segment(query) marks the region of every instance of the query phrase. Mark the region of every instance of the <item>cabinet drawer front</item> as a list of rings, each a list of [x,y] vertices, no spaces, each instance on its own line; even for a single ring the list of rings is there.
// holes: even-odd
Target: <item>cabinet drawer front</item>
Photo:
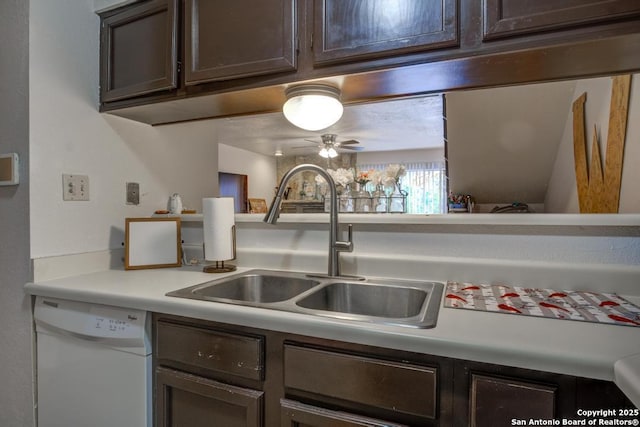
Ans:
[[[320,65],[369,59],[377,59],[393,56],[454,46],[458,46],[458,19],[457,2],[453,0],[430,1],[402,0],[391,2],[383,0],[320,0],[314,2],[314,40],[313,45],[315,64]]]
[[[369,427],[408,427],[405,425],[397,424],[371,418],[356,415],[344,412],[330,410],[316,407],[285,399],[281,399],[281,411],[282,427],[356,427],[360,426]]]
[[[437,410],[437,369],[409,364],[405,364],[359,356],[344,354],[289,345],[285,345],[284,359],[285,367],[285,388],[291,391],[297,390],[331,398],[365,405],[376,408],[432,419],[436,418]]]
[[[103,19],[101,26],[101,102],[108,102],[177,88],[177,14],[178,2],[174,0],[156,0],[135,6],[121,13]]]
[[[517,0],[484,0],[483,4],[484,28],[484,41],[497,38],[524,35],[551,30],[561,30],[577,26],[619,20],[623,18],[631,18],[640,15],[640,3],[636,0],[547,0],[532,2],[524,2]]]
[[[213,419],[215,425],[246,427],[258,427],[262,425],[263,399],[263,392],[238,387],[203,378],[197,376],[159,367],[155,376],[158,393],[156,400],[157,422],[160,427],[191,425],[212,425]]]
[[[197,367],[239,376],[245,378],[255,380],[263,380],[264,361],[263,340],[261,337],[246,336],[161,322],[157,323],[157,358],[161,360],[169,360]]]
[[[557,392],[556,387],[543,385],[511,379],[472,374],[471,379],[470,399],[471,419],[470,425],[474,427],[480,427],[498,425],[509,425],[512,419],[552,419],[556,417],[555,405]]]
[[[190,85],[291,71],[296,70],[296,28],[295,24],[296,4],[295,0],[237,0],[231,1],[187,0],[185,4],[185,84]]]

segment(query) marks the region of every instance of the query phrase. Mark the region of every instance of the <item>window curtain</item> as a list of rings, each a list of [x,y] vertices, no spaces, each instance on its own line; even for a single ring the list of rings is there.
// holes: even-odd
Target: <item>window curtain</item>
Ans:
[[[414,162],[410,163],[402,163],[406,170],[406,175],[401,178],[401,189],[407,192],[407,213],[416,214],[435,214],[446,213],[446,181],[445,166],[444,162]],[[371,170],[384,171],[390,164],[358,164],[356,167],[358,171],[366,171]],[[372,183],[367,183],[368,190],[373,191],[374,189]]]

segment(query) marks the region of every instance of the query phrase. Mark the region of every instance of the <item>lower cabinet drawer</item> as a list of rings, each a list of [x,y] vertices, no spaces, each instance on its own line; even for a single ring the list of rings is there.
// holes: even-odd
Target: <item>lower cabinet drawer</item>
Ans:
[[[434,420],[437,416],[437,368],[414,365],[302,347],[294,345],[285,345],[284,356],[284,371],[285,389],[294,394],[296,390],[316,396],[325,396],[334,400],[350,402],[396,413],[400,413]]]
[[[557,418],[556,409],[556,403],[558,391],[556,386],[526,382],[511,378],[503,378],[478,374],[472,374],[470,392],[470,427],[489,427],[497,425],[510,425],[513,419],[536,419],[547,420]]]
[[[156,329],[156,341],[157,345],[156,354],[157,359],[176,362],[187,365],[238,376],[253,380],[262,380],[264,369],[264,341],[262,337],[249,336],[162,322],[158,322]]]
[[[281,427],[356,427],[360,426],[373,427],[408,427],[405,425],[392,423],[385,421],[356,415],[345,412],[328,410],[286,399],[281,399]]]
[[[158,367],[155,372],[156,394],[155,400],[156,408],[156,423],[158,427],[187,426],[200,426],[209,425],[243,427],[261,427],[263,416],[263,392],[248,389],[229,385],[212,380],[166,368]]]

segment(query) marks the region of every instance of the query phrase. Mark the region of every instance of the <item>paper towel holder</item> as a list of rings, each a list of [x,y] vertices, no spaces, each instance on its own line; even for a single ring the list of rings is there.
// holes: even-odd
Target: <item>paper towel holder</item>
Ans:
[[[230,264],[225,264],[225,260],[215,260],[212,264],[208,264],[203,267],[203,272],[208,273],[225,273],[234,271],[238,268],[234,265]],[[230,260],[236,260],[236,226],[232,224],[231,228],[232,238],[232,248],[233,256]],[[203,253],[207,253],[204,250],[204,242],[203,245]]]

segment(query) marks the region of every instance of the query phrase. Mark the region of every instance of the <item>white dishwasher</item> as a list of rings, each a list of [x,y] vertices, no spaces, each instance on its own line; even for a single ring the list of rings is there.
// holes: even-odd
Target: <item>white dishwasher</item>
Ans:
[[[151,352],[148,314],[144,311],[43,297],[36,297],[34,312],[37,346],[37,410],[39,427],[152,427],[151,398]]]

